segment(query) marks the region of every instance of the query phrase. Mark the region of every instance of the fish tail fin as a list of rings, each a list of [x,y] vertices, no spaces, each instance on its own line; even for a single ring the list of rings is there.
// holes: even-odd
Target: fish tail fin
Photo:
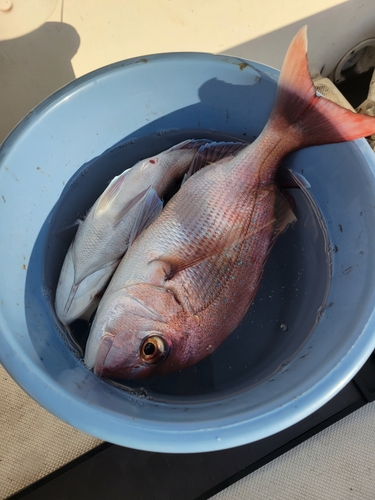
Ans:
[[[355,113],[340,106],[317,94],[308,69],[307,50],[307,27],[303,26],[298,32],[292,41],[286,54],[280,75],[275,105],[269,122],[271,126],[283,130],[287,128],[291,135],[291,149],[294,149],[314,145],[347,141],[375,134],[375,118]]]

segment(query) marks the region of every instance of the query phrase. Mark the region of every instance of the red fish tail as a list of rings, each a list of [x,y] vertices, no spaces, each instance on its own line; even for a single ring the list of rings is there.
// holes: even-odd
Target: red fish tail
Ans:
[[[285,130],[286,126],[290,134],[291,150],[307,146],[352,140],[374,134],[375,130],[375,118],[355,113],[340,106],[316,94],[316,91],[308,70],[306,25],[298,31],[298,32],[292,41],[285,57],[279,80],[275,106],[271,116],[270,125]]]

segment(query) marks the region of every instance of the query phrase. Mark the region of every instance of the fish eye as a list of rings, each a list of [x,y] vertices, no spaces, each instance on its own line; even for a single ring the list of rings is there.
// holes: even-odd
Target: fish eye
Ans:
[[[142,360],[148,363],[157,363],[162,361],[166,358],[169,353],[169,349],[167,343],[161,336],[153,335],[146,338],[142,343],[140,352]]]

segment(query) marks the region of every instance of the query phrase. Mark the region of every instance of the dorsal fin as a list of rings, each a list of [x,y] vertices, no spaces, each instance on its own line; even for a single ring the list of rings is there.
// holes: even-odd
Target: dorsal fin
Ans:
[[[248,143],[236,142],[210,142],[201,146],[197,152],[183,180],[183,184],[187,180],[199,170],[204,167],[210,164],[216,163],[226,158],[228,159],[235,156],[238,152],[248,146]]]

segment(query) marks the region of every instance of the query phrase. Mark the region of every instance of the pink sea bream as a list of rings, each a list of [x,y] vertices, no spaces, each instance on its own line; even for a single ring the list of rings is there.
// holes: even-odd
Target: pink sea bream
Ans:
[[[306,27],[295,35],[287,52],[280,76],[274,108],[262,133],[252,144],[241,149],[233,156],[205,167],[193,175],[170,200],[160,215],[134,242],[119,265],[99,305],[86,347],[85,364],[98,375],[106,377],[136,379],[179,370],[198,362],[213,352],[239,324],[253,301],[270,251],[280,233],[295,219],[290,202],[278,188],[275,179],[281,160],[291,152],[307,146],[351,140],[375,133],[375,118],[355,114],[317,95],[308,70]]]

